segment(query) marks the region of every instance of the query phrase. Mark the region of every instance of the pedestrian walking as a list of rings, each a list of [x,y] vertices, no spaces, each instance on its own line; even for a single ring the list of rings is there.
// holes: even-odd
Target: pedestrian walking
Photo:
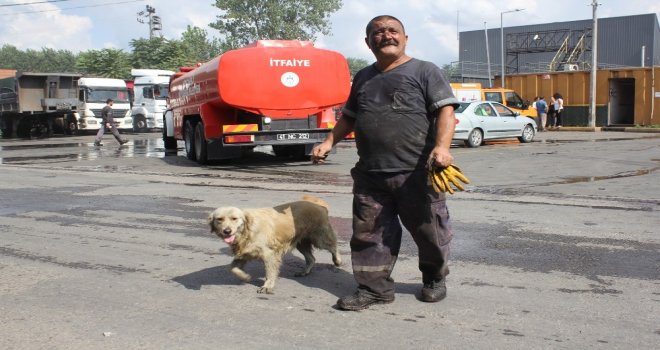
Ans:
[[[449,272],[448,261],[452,232],[444,193],[434,191],[425,167],[429,161],[438,166],[447,166],[454,162],[450,150],[455,124],[454,111],[458,103],[446,78],[435,64],[407,56],[405,50],[408,37],[402,24],[396,17],[386,15],[373,18],[366,27],[366,43],[376,58],[376,63],[361,70],[355,75],[349,97],[339,121],[324,141],[312,150],[313,163],[323,163],[333,146],[354,130],[359,159],[351,173],[353,180],[353,233],[350,243],[354,278],[358,284],[356,293],[340,298],[336,306],[343,310],[361,310],[373,305],[393,302],[395,297],[395,284],[391,274],[398,256],[402,237],[400,221],[411,234],[418,248],[423,287],[419,299],[426,302],[437,302],[446,297],[446,277]]]
[[[94,144],[96,146],[102,146],[101,141],[104,134],[106,128],[110,129],[113,135],[119,144],[122,145],[129,141],[125,139],[122,139],[117,128],[114,123],[112,107],[113,105],[113,99],[107,99],[106,104],[101,111],[101,115],[102,121],[96,136]]]

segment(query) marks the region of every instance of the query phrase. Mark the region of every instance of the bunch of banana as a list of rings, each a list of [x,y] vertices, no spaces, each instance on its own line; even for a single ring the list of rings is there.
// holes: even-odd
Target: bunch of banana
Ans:
[[[432,186],[436,192],[448,192],[452,195],[455,191],[451,186],[453,183],[457,190],[464,191],[465,189],[461,182],[469,185],[470,180],[464,175],[458,167],[452,164],[446,167],[437,167],[431,159],[427,168]]]

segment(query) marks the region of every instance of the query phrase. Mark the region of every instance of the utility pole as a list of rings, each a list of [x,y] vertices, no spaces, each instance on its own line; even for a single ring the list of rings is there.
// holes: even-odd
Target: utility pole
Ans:
[[[486,44],[487,62],[488,79],[489,83],[489,88],[492,88],[491,64],[490,59],[490,55],[488,37],[487,22],[484,22],[484,31]]]
[[[590,93],[590,101],[588,126],[594,129],[596,118],[596,99],[597,65],[597,10],[598,4],[597,0],[592,0],[593,14],[592,44],[592,59],[591,70]]]
[[[156,9],[148,5],[146,5],[146,11],[142,11],[138,12],[138,16],[137,21],[140,23],[147,23],[149,27],[149,39],[153,39],[155,35],[162,37],[162,25],[161,18],[155,15]],[[146,22],[144,18],[149,18]]]

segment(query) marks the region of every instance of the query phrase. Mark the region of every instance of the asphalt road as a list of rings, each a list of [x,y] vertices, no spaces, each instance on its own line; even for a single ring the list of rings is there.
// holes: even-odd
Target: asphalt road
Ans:
[[[453,147],[456,162],[473,181],[466,192],[455,194],[448,201],[455,232],[446,300],[432,305],[417,300],[421,282],[414,244],[407,234],[393,276],[397,284],[396,302],[359,312],[342,312],[333,307],[338,297],[354,292],[349,248],[352,182],[348,174],[356,159],[354,144],[342,143],[324,166],[275,158],[266,147],[243,159],[201,167],[177,154],[165,154],[158,133],[127,135],[131,142],[119,148],[109,136],[102,147],[93,147],[93,135],[34,140],[0,140],[0,349],[10,349],[412,349],[657,349],[660,337],[660,134],[609,132],[545,132],[528,145],[515,142],[491,144],[475,149]],[[265,207],[297,199],[308,192],[329,201],[332,223],[339,235],[344,266],[335,269],[327,252],[319,251],[312,275],[300,278],[293,275],[305,263],[297,251],[287,256],[273,295],[256,294],[263,281],[263,265],[254,261],[245,267],[255,280],[243,284],[227,270],[231,257],[225,244],[209,233],[205,217],[217,206]]]

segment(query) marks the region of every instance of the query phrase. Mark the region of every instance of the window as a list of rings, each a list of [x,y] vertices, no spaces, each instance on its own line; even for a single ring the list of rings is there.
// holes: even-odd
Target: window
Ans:
[[[498,104],[494,104],[495,108],[500,116],[507,116],[511,117],[515,116],[515,113],[513,111],[506,107],[502,105]]]
[[[490,101],[492,101],[502,103],[502,97],[500,92],[485,92],[485,100]]]
[[[491,104],[484,103],[479,105],[475,108],[475,114],[481,116],[497,116],[490,105]]]
[[[524,109],[523,102],[522,98],[515,92],[507,92],[505,93],[506,97],[506,105],[511,107],[520,109]]]

